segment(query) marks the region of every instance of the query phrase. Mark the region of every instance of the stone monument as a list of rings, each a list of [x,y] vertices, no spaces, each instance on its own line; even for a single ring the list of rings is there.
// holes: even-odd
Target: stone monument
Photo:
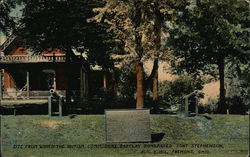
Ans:
[[[109,110],[105,110],[105,117],[106,137],[106,141],[109,142],[150,142],[151,140],[150,119],[150,110],[148,109],[111,109]]]

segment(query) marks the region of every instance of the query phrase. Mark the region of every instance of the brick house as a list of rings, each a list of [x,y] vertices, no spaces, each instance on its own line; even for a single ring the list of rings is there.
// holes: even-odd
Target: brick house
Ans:
[[[66,53],[58,49],[40,52],[39,54],[36,54],[27,48],[20,38],[15,36],[11,36],[1,45],[0,50],[0,100],[16,100],[31,99],[35,100],[48,99],[50,89],[52,89],[65,96],[68,101],[73,98],[77,98],[86,99],[88,96],[88,77],[89,67],[83,57],[75,55],[71,58],[66,60]]]

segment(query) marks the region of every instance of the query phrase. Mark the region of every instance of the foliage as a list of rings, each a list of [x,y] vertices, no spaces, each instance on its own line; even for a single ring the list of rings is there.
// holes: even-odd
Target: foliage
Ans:
[[[21,0],[11,1],[13,0],[3,0],[1,1],[0,2],[0,16],[1,14],[0,19],[0,33],[3,33],[7,35],[12,31],[15,30],[15,27],[17,23],[16,22],[14,17],[10,16],[11,11],[15,8],[16,8],[17,5],[21,3]]]
[[[107,32],[106,29],[107,25],[103,23],[89,22],[88,23],[87,19],[95,15],[92,11],[93,8],[102,6],[103,2],[99,0],[41,0],[37,1],[29,0],[25,0],[25,6],[23,10],[23,16],[22,21],[24,24],[24,28],[20,31],[17,32],[17,34],[25,39],[28,46],[38,52],[45,49],[52,48],[60,49],[70,54],[72,49],[74,49],[81,53],[86,53],[88,60],[91,64],[95,65],[97,64],[106,68],[113,68],[113,63],[110,57],[110,53],[113,49],[115,44],[113,32]]]
[[[195,90],[199,90],[203,88],[202,87],[203,82],[200,80],[196,80],[188,76],[180,76],[180,77],[173,81],[165,81],[160,83],[159,86],[159,98],[161,103],[166,104],[173,104],[178,103],[181,101],[182,97],[188,94],[189,94]]]
[[[220,86],[220,103],[219,107],[222,113],[225,109],[224,69],[225,60],[233,56],[246,60],[246,50],[249,50],[248,38],[249,30],[249,24],[248,5],[246,1],[222,0],[197,0],[195,4],[193,0],[184,10],[179,10],[174,23],[171,26],[169,45],[171,45],[173,49],[173,54],[176,58],[173,60],[172,65],[177,72],[186,71],[189,73],[194,73],[198,75],[203,74],[212,74],[218,68],[219,72]]]
[[[247,48],[247,44],[248,40],[247,35],[249,33],[248,10],[247,4],[242,1],[235,1],[229,0],[225,1],[221,0],[207,0],[197,4],[197,5],[192,3],[183,10],[179,10],[179,14],[176,19],[173,28],[170,32],[170,36],[169,43],[175,51],[174,50],[174,55],[178,58],[177,62],[173,62],[173,63],[178,71],[182,69],[186,70],[193,73],[202,70],[203,73],[207,72],[211,74],[211,64],[218,64],[219,57],[226,57],[230,55],[237,56],[241,56],[239,49]]]
[[[113,32],[107,30],[108,28],[107,24],[103,23],[96,23],[92,22],[87,24],[91,25],[86,29],[86,39],[83,44],[84,45],[87,52],[86,54],[88,62],[92,65],[98,65],[102,67],[103,69],[107,71],[111,69],[114,69],[114,60],[111,58],[112,54],[118,51],[122,51],[122,44],[116,41],[116,38]],[[83,50],[82,50],[78,48],[79,51],[85,51]]]
[[[243,101],[245,100],[241,98],[243,97],[237,96],[232,96],[234,97],[229,97],[226,99],[229,106],[229,109],[228,107],[230,114],[246,114],[247,110],[247,106],[245,105]]]
[[[167,31],[166,27],[163,23],[171,19],[174,9],[175,8],[180,7],[178,8],[184,7],[185,1],[178,1],[178,2],[171,0],[166,1],[148,0],[130,0],[126,1],[112,0],[108,0],[104,7],[100,8],[95,8],[94,11],[98,13],[95,17],[91,19],[99,22],[103,21],[110,24],[110,30],[113,30],[118,37],[125,45],[125,49],[126,55],[123,57],[142,61],[145,60],[160,57],[157,55],[163,55],[164,51],[163,49],[165,45],[161,45],[159,50],[156,45],[157,36],[155,28],[156,20],[161,20],[159,24],[161,24],[159,32],[160,34],[160,41],[166,40],[167,36]],[[156,52],[160,50],[162,52]],[[164,44],[163,42],[159,44]]]
[[[118,79],[118,89],[119,95],[118,99],[125,101],[123,102],[129,102],[124,104],[128,104],[128,106],[130,106],[134,104],[131,102],[134,102],[136,97],[136,71],[133,69],[135,68],[130,66],[133,64],[133,61],[129,61],[131,62],[124,62],[119,69],[117,69],[118,76],[117,81]],[[145,103],[144,107],[149,108],[150,108],[153,106],[152,97],[152,92],[148,89],[144,88],[143,93],[144,91],[144,97]],[[147,81],[146,82],[147,78],[146,74],[144,74],[144,83],[145,87],[148,82]]]
[[[156,59],[156,68],[152,68],[156,71],[152,72],[155,79],[158,75],[157,71],[158,69],[158,58],[164,53],[163,46],[161,41],[166,40],[167,36],[164,27],[164,23],[171,15],[173,11],[172,6],[178,6],[183,1],[178,1],[178,2],[170,0],[166,1],[150,0],[130,0],[126,1],[114,0],[108,0],[104,7],[93,9],[98,13],[95,17],[91,19],[99,22],[103,21],[108,23],[110,26],[110,30],[114,31],[114,32],[124,45],[125,54],[118,55],[116,58],[122,58],[124,61],[133,60],[135,65],[137,78],[137,101],[136,108],[143,108],[143,98],[144,100],[143,92],[144,88],[143,83],[143,63],[148,59]],[[157,81],[154,81],[154,87],[157,85]]]
[[[215,113],[218,107],[218,99],[216,98],[208,98],[208,99],[205,103],[204,105],[200,106],[199,107],[199,113]]]
[[[131,100],[135,99],[136,83],[136,73],[133,67],[131,67],[131,62],[127,62],[129,63],[124,63],[119,69],[118,74],[119,72],[118,85],[118,92],[120,93],[120,97],[122,97],[126,99]]]
[[[227,83],[227,101],[229,105],[230,108],[234,108],[235,109],[231,111],[233,112],[240,113],[244,113],[247,107],[249,108],[250,106],[250,96],[249,98],[250,92],[250,67],[250,63],[249,61],[244,64],[240,63],[239,60],[235,59],[234,61],[229,62],[227,69],[226,81]]]

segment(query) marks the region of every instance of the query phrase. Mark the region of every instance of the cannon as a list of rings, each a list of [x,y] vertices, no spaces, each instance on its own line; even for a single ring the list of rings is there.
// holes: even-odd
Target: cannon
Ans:
[[[197,90],[193,91],[193,92],[189,94],[184,96],[182,100],[184,100],[184,101],[180,106],[178,113],[178,115],[185,116],[190,116],[190,112],[189,114],[191,108],[189,107],[193,107],[195,114],[196,115],[200,114],[199,113],[198,109],[199,99],[199,92]],[[191,104],[192,102],[194,106],[191,106]],[[192,99],[194,100],[191,100]]]
[[[64,99],[63,95],[59,94],[59,93],[52,89],[49,90],[50,95],[48,99],[48,115],[51,116],[53,115],[51,114],[58,114],[61,118],[62,114],[62,107],[64,100]],[[54,106],[58,106],[58,112],[56,111],[57,112],[53,112],[53,108]]]
[[[64,96],[58,93],[58,92],[53,89],[50,89],[49,92],[51,97],[55,99],[60,99],[58,98],[62,97]]]

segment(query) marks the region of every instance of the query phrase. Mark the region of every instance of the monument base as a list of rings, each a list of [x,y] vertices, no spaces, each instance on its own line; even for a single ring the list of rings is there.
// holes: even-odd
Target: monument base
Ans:
[[[105,110],[105,117],[106,137],[106,141],[109,142],[151,142],[150,118],[150,110],[148,109],[112,109],[108,110]]]

